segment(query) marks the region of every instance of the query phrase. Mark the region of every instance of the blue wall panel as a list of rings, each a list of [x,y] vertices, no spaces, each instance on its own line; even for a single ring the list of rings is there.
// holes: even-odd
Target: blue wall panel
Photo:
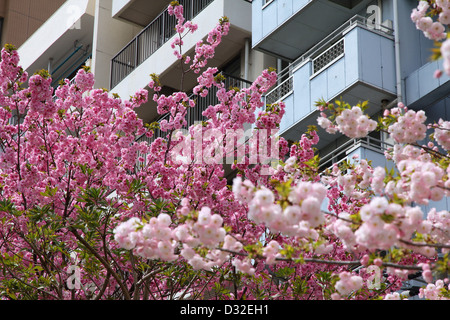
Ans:
[[[418,72],[413,72],[406,78],[404,82],[405,86],[405,93],[406,97],[405,97],[404,101],[406,105],[410,105],[414,102],[418,100],[420,98],[419,87],[419,76]]]
[[[358,44],[358,34],[357,29],[354,29],[345,35],[345,68],[346,69],[345,74],[345,85],[348,86],[352,84],[358,80],[360,76],[359,71],[359,66],[360,54]]]
[[[292,16],[293,12],[292,2],[296,0],[277,0],[277,7],[278,5],[277,12],[278,13],[277,20],[278,18],[277,24],[279,25],[285,21]]]
[[[274,30],[278,26],[277,17],[277,1],[274,1],[262,9],[262,36],[264,37]]]
[[[254,0],[252,4],[252,45],[256,44],[258,41],[262,39],[262,13],[261,9],[263,0]]]
[[[366,82],[382,88],[381,62],[382,60],[380,48],[381,45],[380,36],[373,33],[369,31],[359,28],[358,31],[359,34],[358,39],[358,45],[360,52],[361,57],[360,64],[361,72],[360,70],[361,79]]]
[[[312,0],[292,0],[293,2],[292,6],[293,10],[294,13],[301,9],[302,8]]]
[[[326,69],[328,79],[327,80],[327,97],[330,98],[335,96],[345,89],[345,62],[344,57],[334,63]]]
[[[285,105],[285,114],[282,119],[280,125],[280,130],[281,132],[288,128],[289,127],[294,123],[294,94],[290,94],[290,95],[283,99],[283,101]]]
[[[382,59],[381,60],[382,66],[381,64],[382,70],[382,89],[388,90],[392,92],[396,92],[396,86],[395,63],[395,52],[394,41],[380,36],[380,46]]]
[[[329,97],[327,96],[328,90],[328,81],[327,74],[326,70],[325,70],[311,79],[310,83],[311,101],[310,99],[312,106],[317,101],[321,99],[323,99],[327,100]]]
[[[419,92],[419,96],[423,96],[427,94],[438,87],[440,84],[439,85],[439,80],[434,77],[434,71],[438,69],[438,63],[435,61],[426,64],[420,68],[418,70]]]
[[[307,115],[312,109],[310,95],[310,80],[309,82],[310,74],[310,62],[305,64],[293,74],[293,86],[295,98],[294,118],[296,122]]]

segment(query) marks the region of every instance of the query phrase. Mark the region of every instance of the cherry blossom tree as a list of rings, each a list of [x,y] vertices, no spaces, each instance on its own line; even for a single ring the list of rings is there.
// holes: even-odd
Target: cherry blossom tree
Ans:
[[[229,32],[229,20],[224,16],[205,40],[197,43],[193,57],[183,53],[183,38],[198,27],[183,18],[183,7],[175,1],[169,5],[169,13],[177,17],[176,34],[172,46],[181,68],[180,90],[169,95],[161,94],[162,82],[153,73],[149,85],[158,112],[165,120],[145,125],[133,110],[149,100],[148,91],[140,90],[127,101],[102,89],[93,89],[94,75],[85,68],[78,72],[74,82],[64,81],[53,91],[49,74],[44,70],[29,77],[20,66],[17,51],[9,45],[2,50],[0,65],[0,264],[1,268],[0,295],[5,299],[304,299],[402,299],[399,289],[407,277],[419,275],[429,284],[420,291],[421,298],[448,299],[448,280],[438,278],[450,269],[448,259],[450,220],[448,211],[423,211],[419,205],[448,196],[447,124],[444,120],[427,128],[434,129],[436,144],[420,145],[416,143],[426,136],[426,114],[408,109],[402,104],[386,113],[378,123],[364,115],[364,104],[357,106],[317,102],[321,115],[318,122],[330,133],[341,132],[351,137],[362,137],[374,130],[382,130],[392,135],[397,145],[385,155],[395,163],[396,170],[373,167],[365,159],[355,159],[321,172],[314,148],[319,139],[314,127],[291,143],[278,136],[278,127],[284,112],[284,104],[264,105],[262,97],[277,81],[275,70],[266,70],[247,88],[227,88],[217,68],[207,66],[222,39]],[[207,119],[187,127],[186,114],[197,107],[197,98],[217,91],[218,104],[209,106],[202,114]],[[198,83],[192,96],[183,91],[183,78],[188,73],[198,74]]]

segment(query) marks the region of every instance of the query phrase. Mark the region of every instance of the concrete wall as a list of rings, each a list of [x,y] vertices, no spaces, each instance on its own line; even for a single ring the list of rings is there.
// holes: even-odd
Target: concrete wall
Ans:
[[[93,40],[92,67],[92,71],[96,76],[95,88],[105,88],[110,89],[110,72],[111,60],[137,33],[141,31],[141,29],[135,25],[112,18],[112,5],[111,0],[96,0],[94,33]]]

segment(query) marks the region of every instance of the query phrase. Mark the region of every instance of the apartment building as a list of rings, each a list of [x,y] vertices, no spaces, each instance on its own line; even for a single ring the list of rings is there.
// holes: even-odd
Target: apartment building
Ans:
[[[449,118],[450,104],[448,97],[450,78],[445,75],[438,79],[433,77],[434,71],[442,67],[442,60],[430,61],[432,42],[417,30],[410,17],[412,9],[417,7],[417,0],[252,0],[252,48],[275,57],[285,66],[279,74],[280,84],[265,96],[266,103],[273,103],[282,100],[286,105],[286,115],[281,124],[280,135],[294,141],[312,125],[317,125],[318,112],[314,103],[321,99],[331,102],[341,99],[353,105],[368,99],[369,103],[368,113],[375,118],[387,108],[394,107],[399,100],[413,110],[424,109],[430,122]],[[370,159],[375,166],[391,166],[384,156],[384,152],[390,145],[389,139],[379,133],[372,133],[369,137],[361,139],[350,139],[340,135],[331,135],[319,128],[320,141],[318,146],[323,168],[356,154],[362,159]],[[429,203],[438,209],[448,209],[448,198],[436,203]]]
[[[48,70],[52,76],[53,80],[52,85],[56,87],[61,79],[68,78],[72,78],[75,73],[82,65],[87,63],[92,56],[95,9],[95,2],[87,0],[78,0],[74,1],[59,1],[54,11],[37,30],[33,33],[20,45],[16,44],[12,41],[11,43],[18,47],[22,67],[30,74],[42,69]],[[32,3],[35,1],[29,0],[19,0],[18,2],[24,2]],[[47,2],[43,0],[39,2]]]

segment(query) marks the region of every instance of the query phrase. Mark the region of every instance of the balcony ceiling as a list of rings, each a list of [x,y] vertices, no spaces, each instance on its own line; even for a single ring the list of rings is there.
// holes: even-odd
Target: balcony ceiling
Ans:
[[[316,0],[310,2],[291,17],[280,25],[273,31],[267,35],[258,43],[253,48],[291,61],[295,59],[305,52],[315,44],[324,38],[342,24],[353,16],[364,11],[366,6],[371,0],[349,1],[351,0]]]
[[[167,7],[170,1],[166,0],[133,0],[120,11],[116,16],[116,18],[122,19],[144,27],[148,25],[155,17]]]
[[[21,57],[21,66],[30,74],[42,69],[48,69],[50,59],[51,61],[51,68],[54,68],[61,64],[65,65],[60,69],[60,73],[73,62],[66,60],[68,56],[72,54],[77,46],[83,45],[83,50],[91,50],[93,41],[94,20],[93,1],[88,0],[83,3],[85,5],[79,13],[80,17],[76,24],[71,27],[63,23],[67,20],[67,8],[63,6],[22,45],[18,50]],[[53,78],[62,74],[52,74]],[[66,5],[73,5],[70,1]]]

